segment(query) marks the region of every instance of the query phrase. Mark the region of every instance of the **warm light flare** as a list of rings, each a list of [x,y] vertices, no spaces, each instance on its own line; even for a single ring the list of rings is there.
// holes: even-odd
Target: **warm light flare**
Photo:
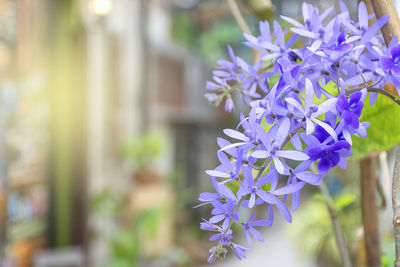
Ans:
[[[104,16],[110,13],[112,9],[113,5],[113,4],[112,0],[90,0],[89,3],[89,8],[92,13],[99,16]]]

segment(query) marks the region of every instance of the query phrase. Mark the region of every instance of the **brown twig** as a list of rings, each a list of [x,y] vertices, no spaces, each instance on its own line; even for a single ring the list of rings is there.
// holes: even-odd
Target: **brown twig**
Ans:
[[[241,13],[239,8],[235,0],[227,0],[228,4],[235,19],[239,27],[241,28],[242,32],[246,33],[251,34],[251,32]]]
[[[394,228],[395,248],[396,254],[395,267],[400,267],[400,143],[397,148],[393,177],[392,184],[392,202],[394,214],[393,220]]]
[[[368,87],[366,88],[368,92],[373,92],[381,94],[389,98],[393,101],[398,105],[400,105],[400,98],[397,97],[393,95],[389,92],[385,90],[373,87]],[[356,88],[354,89],[346,90],[346,95],[350,95],[353,93],[361,90],[365,88]]]
[[[377,187],[378,193],[381,199],[380,209],[385,210],[387,206],[387,202],[384,190],[383,191],[383,187],[381,183],[377,180]]]

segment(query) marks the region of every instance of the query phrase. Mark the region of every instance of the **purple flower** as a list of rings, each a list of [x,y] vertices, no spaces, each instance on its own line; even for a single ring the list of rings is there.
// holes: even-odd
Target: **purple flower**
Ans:
[[[253,213],[250,217],[247,222],[243,222],[242,224],[247,243],[250,247],[252,244],[252,242],[250,234],[259,241],[264,243],[264,239],[261,233],[252,227],[255,226],[263,226],[270,225],[270,222],[269,222],[265,220],[259,220],[253,221],[256,215],[256,213]]]
[[[226,156],[224,152],[220,151],[217,152],[218,157],[221,163],[220,167],[219,165],[215,170],[205,170],[208,175],[222,178],[226,178],[228,179],[224,181],[224,183],[233,181],[233,180],[237,179],[242,166],[242,159],[241,155],[242,153],[240,149],[238,158],[235,163],[230,162],[227,156]]]
[[[219,240],[217,244],[218,246],[222,244],[226,246],[230,245],[230,244],[232,237],[232,230],[230,229],[226,232],[221,232],[213,235],[208,239],[211,241]]]
[[[323,20],[331,13],[333,7],[331,7],[325,11],[319,16],[319,10],[315,6],[315,8],[311,5],[303,2],[302,10],[304,22],[304,25],[293,19],[285,16],[280,17],[296,27],[291,28],[291,31],[302,36],[307,37],[311,39],[320,39],[324,38],[325,33],[325,29],[322,25]]]
[[[224,129],[224,133],[229,137],[240,141],[242,142],[232,143],[221,148],[220,150],[223,151],[236,147],[242,150],[244,154],[245,153],[259,144],[259,138],[256,129],[257,124],[255,122],[255,117],[251,117],[247,120],[243,118],[241,124],[240,124],[242,127],[244,131],[242,134],[239,130],[228,129]]]
[[[239,260],[244,259],[242,258],[246,258],[245,253],[245,251],[249,250],[248,248],[241,246],[231,242],[231,244],[230,245],[234,253]]]
[[[235,208],[234,201],[230,200],[228,200],[226,204],[223,204],[218,201],[212,200],[211,202],[214,207],[215,208],[211,211],[214,216],[210,218],[209,222],[214,224],[219,222],[223,220],[222,228],[225,229],[227,228],[229,224],[231,219],[235,220],[236,222],[239,218],[239,215],[232,210]]]
[[[359,92],[353,93],[348,100],[344,94],[340,94],[338,97],[337,103],[337,107],[346,124],[351,126],[352,128],[357,129],[359,128],[359,118],[361,114],[364,105],[362,101],[363,97],[363,93],[361,91]]]
[[[328,144],[321,143],[315,136],[308,136],[301,134],[302,139],[309,147],[305,150],[311,161],[315,161],[319,160],[318,165],[318,169],[321,173],[325,173],[333,167],[337,165],[347,157],[352,155],[350,151],[350,145],[346,140],[333,141]]]
[[[229,55],[232,61],[233,62],[226,60],[222,59],[218,61],[219,67],[217,67],[217,70],[213,71],[213,74],[227,81],[233,80],[237,80],[238,76],[238,60],[234,53],[233,49],[228,45],[227,46]]]
[[[258,61],[254,66],[248,65],[247,66],[247,71],[250,75],[249,74],[250,77],[243,80],[242,85],[243,87],[248,88],[248,92],[251,96],[260,97],[258,96],[260,95],[256,94],[257,86],[258,85],[261,90],[265,92],[269,91],[268,90],[268,83],[267,78],[271,77],[274,74],[266,72],[264,73],[259,73],[262,67],[263,63],[263,61]]]
[[[223,230],[222,228],[216,225],[211,223],[203,218],[202,217],[203,221],[203,222],[200,223],[200,229],[208,231],[215,231],[222,232]]]
[[[231,97],[227,97],[225,104],[225,111],[229,112],[230,113],[235,111],[235,107],[233,101]]]
[[[270,191],[272,193],[276,195],[295,194],[304,186],[304,183],[296,183],[294,186],[290,185],[277,189],[276,188],[278,184],[278,173],[274,166],[271,163],[270,167],[270,171],[264,176],[267,181],[271,184]],[[278,209],[286,221],[291,222],[292,218],[290,212],[286,206],[278,199],[277,203],[275,204]],[[272,224],[273,220],[273,213],[272,204],[269,204],[269,217],[268,221]]]
[[[337,99],[330,99],[324,102],[318,106],[313,104],[313,100],[314,96],[312,82],[306,78],[304,109],[298,102],[298,101],[292,98],[286,98],[285,101],[297,108],[303,115],[306,121],[306,131],[308,135],[312,134],[315,129],[314,122],[322,127],[328,132],[329,132],[334,139],[337,139],[337,135],[330,125],[327,124],[322,121],[318,120],[317,118],[328,111],[332,110]]]
[[[285,139],[289,132],[290,126],[290,119],[285,119],[280,126],[277,131],[274,139],[271,143],[271,138],[267,135],[265,131],[262,127],[258,127],[258,131],[261,141],[266,149],[264,150],[258,150],[254,151],[251,155],[256,158],[264,158],[271,157],[278,172],[279,173],[284,173],[284,165],[280,158],[283,158],[295,160],[307,160],[308,156],[302,152],[297,151],[293,150],[282,150],[280,147]]]
[[[260,30],[262,34],[261,38],[257,38],[249,34],[243,34],[247,41],[245,44],[253,48],[264,50],[267,50],[263,52],[262,51],[261,56],[263,61],[274,59],[276,57],[281,56],[293,58],[293,54],[299,56],[299,54],[296,49],[290,49],[298,39],[298,35],[293,35],[285,44],[285,38],[286,32],[283,31],[278,22],[274,21],[273,26],[275,38],[275,42],[272,42],[272,38],[268,37],[270,31],[269,28],[269,24],[266,20],[264,23],[260,24]]]
[[[223,133],[231,139],[217,138],[219,148],[217,154],[220,164],[215,169],[206,171],[211,177],[215,192],[205,192],[200,194],[201,205],[212,204],[211,218],[202,221],[200,228],[214,233],[209,240],[218,240],[218,245],[210,250],[209,262],[224,258],[229,246],[239,259],[245,258],[245,253],[248,249],[232,242],[233,236],[232,225],[238,223],[242,209],[250,209],[257,205],[268,206],[268,220],[254,220],[255,213],[245,222],[241,222],[248,245],[252,244],[252,236],[261,243],[264,239],[256,227],[271,226],[274,218],[273,207],[277,208],[287,222],[292,222],[292,213],[300,206],[300,193],[305,184],[318,185],[329,170],[337,165],[346,169],[347,159],[351,154],[352,136],[366,137],[369,123],[360,121],[364,100],[370,90],[370,105],[376,101],[377,89],[383,89],[385,83],[393,83],[400,92],[400,47],[395,36],[386,48],[379,30],[390,19],[387,15],[378,19],[369,27],[369,21],[374,15],[368,15],[365,4],[361,2],[358,7],[358,21],[353,21],[346,6],[340,1],[340,13],[332,12],[333,6],[323,12],[309,4],[302,5],[303,23],[282,15],[284,20],[293,25],[289,30],[294,34],[289,38],[278,22],[274,21],[272,35],[269,22],[260,22],[260,36],[244,35],[248,47],[261,50],[261,59],[253,65],[234,54],[232,48],[228,46],[229,60],[219,60],[211,81],[207,82],[207,99],[217,106],[225,101],[225,111],[235,111],[234,92],[241,93],[244,104],[251,109],[246,115],[240,114],[240,121],[236,129],[225,129]],[[346,92],[362,85],[364,89],[347,97]],[[310,171],[310,164],[317,162],[319,173]],[[286,205],[287,196],[291,196],[291,212]],[[300,49],[293,45],[298,41],[304,41]],[[289,150],[284,147],[291,142],[295,150]],[[230,187],[238,186],[237,190]]]
[[[353,47],[354,46],[346,41],[345,33],[346,32],[342,31],[337,38],[336,43],[328,47],[325,47],[320,49],[323,53],[322,55],[329,58],[330,61],[335,63],[339,61],[342,57],[351,51]]]
[[[322,176],[318,174],[315,174],[310,171],[307,171],[310,165],[310,161],[305,161],[301,163],[295,168],[289,170],[289,179],[297,178],[296,179],[296,180],[300,180],[313,185],[320,185]]]
[[[383,71],[388,74],[388,75],[391,79],[392,83],[395,83],[397,91],[400,92],[400,44],[395,44],[390,50],[391,57],[383,55],[380,60],[381,66]]]
[[[252,172],[250,167],[244,167],[243,170],[244,180],[243,180],[240,188],[237,193],[238,196],[242,197],[247,195],[250,194],[250,197],[248,207],[250,208],[254,207],[256,198],[256,196],[260,197],[264,202],[272,204],[276,204],[278,199],[273,195],[261,189],[261,186],[265,185],[268,181],[265,177],[267,176],[265,176],[256,183],[254,183],[254,180],[251,172]]]
[[[205,203],[203,203],[194,207],[195,208],[208,204],[211,204],[212,201],[225,201],[229,199],[230,200],[237,201],[236,197],[229,188],[222,183],[218,183],[215,178],[215,177],[211,176],[211,179],[216,193],[205,192],[201,193],[198,200]]]

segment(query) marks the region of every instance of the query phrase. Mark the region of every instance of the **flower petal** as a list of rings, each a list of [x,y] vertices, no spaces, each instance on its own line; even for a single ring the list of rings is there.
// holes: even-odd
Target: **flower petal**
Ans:
[[[302,152],[293,150],[280,150],[276,151],[276,153],[277,156],[289,159],[300,161],[308,160],[309,158],[310,157],[306,154]]]
[[[264,242],[264,238],[261,233],[260,233],[255,229],[251,227],[250,226],[249,231],[258,241],[263,242]]]
[[[297,183],[293,183],[281,188],[274,191],[273,193],[276,195],[282,195],[291,194],[298,191],[304,187],[305,183],[306,182],[295,182]]]
[[[242,133],[238,131],[231,129],[224,129],[223,132],[228,136],[232,138],[240,140],[245,141],[249,140],[248,137],[247,137]]]
[[[334,129],[328,124],[322,121],[316,119],[312,119],[313,122],[319,125],[332,136],[335,141],[337,140],[337,135]]]
[[[280,212],[284,218],[284,219],[290,223],[292,222],[292,218],[290,212],[286,206],[280,201],[279,200],[277,204],[276,204]]]
[[[296,173],[296,177],[301,180],[310,184],[315,185],[319,185],[321,182],[321,175],[315,174],[309,171],[303,171],[305,172]]]
[[[214,170],[208,170],[204,171],[207,172],[205,173],[211,176],[217,177],[230,178],[230,174]]]
[[[290,28],[291,31],[301,36],[307,37],[313,39],[317,39],[318,37],[318,35],[316,33],[299,28]]]
[[[295,26],[300,28],[304,26],[299,22],[289,17],[288,17],[281,15],[280,17],[284,20],[290,23]]]
[[[284,166],[283,164],[277,156],[272,156],[273,162],[274,162],[274,166],[275,166],[278,173],[283,174],[284,174],[285,170],[284,172]]]
[[[266,158],[270,156],[270,152],[262,150],[257,150],[253,152],[252,151],[251,157],[258,158]]]
[[[263,200],[267,203],[272,204],[276,204],[278,201],[277,197],[267,192],[260,189],[258,190],[257,191],[257,195]]]
[[[281,123],[278,129],[277,133],[275,137],[275,142],[280,145],[282,145],[282,144],[288,135],[290,128],[290,120],[289,118],[285,118]]]
[[[381,66],[383,71],[388,72],[393,66],[393,59],[389,57],[385,56],[382,56],[380,59]]]

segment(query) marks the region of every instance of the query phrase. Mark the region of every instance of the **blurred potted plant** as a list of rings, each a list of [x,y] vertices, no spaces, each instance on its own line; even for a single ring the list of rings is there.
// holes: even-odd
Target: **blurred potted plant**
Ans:
[[[157,168],[155,166],[159,158],[165,150],[165,143],[163,138],[158,135],[151,134],[139,137],[129,138],[123,141],[122,146],[122,153],[124,160],[128,166],[133,167],[133,177],[134,181],[140,184],[147,184],[154,183],[160,180],[160,175],[156,170]]]
[[[150,257],[157,254],[167,254],[173,244],[174,222],[174,217],[172,213],[174,205],[174,193],[161,175],[160,171],[159,161],[166,150],[166,143],[164,137],[156,134],[143,135],[143,136],[126,139],[122,144],[121,150],[125,164],[132,169],[132,177],[135,185],[128,189],[124,197],[123,202],[124,211],[121,220],[121,224],[127,227],[141,214],[158,208],[162,206],[164,211],[168,209],[169,213],[163,213],[160,219],[161,223],[157,225],[157,236],[147,243],[143,241],[144,254]]]
[[[115,189],[107,188],[93,196],[91,203],[91,212],[96,216],[103,219],[108,218],[113,220],[117,219],[114,229],[106,234],[105,240],[108,244],[110,260],[106,266],[113,267],[131,267],[148,265],[151,262],[161,259],[168,261],[178,262],[170,256],[170,254],[164,253],[158,249],[157,245],[159,237],[163,230],[162,225],[165,221],[165,217],[170,215],[170,207],[163,204],[155,205],[145,209],[136,212],[135,216],[131,216],[128,220],[123,223],[121,221],[121,215],[126,213],[125,199],[124,194],[126,189]],[[156,249],[152,248],[156,244]]]

